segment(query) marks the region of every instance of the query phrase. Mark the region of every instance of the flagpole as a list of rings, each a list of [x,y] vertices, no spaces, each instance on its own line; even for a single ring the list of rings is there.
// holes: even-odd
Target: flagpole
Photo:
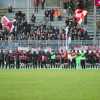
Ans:
[[[30,5],[29,2],[31,1],[27,0],[26,0],[27,12],[27,21],[29,24],[29,9]]]
[[[94,45],[96,45],[96,9],[95,0],[94,1]]]
[[[16,6],[16,0],[13,0],[14,5],[14,9]]]

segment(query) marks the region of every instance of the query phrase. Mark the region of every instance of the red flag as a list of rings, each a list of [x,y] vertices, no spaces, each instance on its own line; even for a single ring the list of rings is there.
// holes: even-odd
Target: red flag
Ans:
[[[74,16],[78,24],[81,24],[88,12],[85,10],[80,9],[76,9],[75,12],[75,16]]]
[[[100,6],[100,0],[95,0],[95,4],[96,6]]]
[[[1,19],[1,22],[3,26],[4,27],[10,32],[12,32],[14,28],[14,26],[12,22],[5,16],[4,15]]]

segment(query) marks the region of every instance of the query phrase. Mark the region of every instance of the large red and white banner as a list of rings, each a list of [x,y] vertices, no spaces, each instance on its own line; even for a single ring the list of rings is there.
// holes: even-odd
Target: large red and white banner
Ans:
[[[12,32],[14,28],[14,26],[12,22],[5,16],[4,15],[1,19],[2,26],[8,30],[10,32]]]
[[[95,0],[95,4],[96,6],[100,6],[100,0]]]

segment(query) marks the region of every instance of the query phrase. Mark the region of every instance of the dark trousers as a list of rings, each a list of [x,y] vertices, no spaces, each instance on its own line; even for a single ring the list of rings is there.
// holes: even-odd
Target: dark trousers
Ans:
[[[96,62],[92,57],[90,61],[91,67],[92,68],[94,68],[96,66]]]
[[[45,2],[41,3],[42,7],[43,10],[44,8]]]
[[[37,63],[37,68],[42,68],[42,63],[43,62],[39,61]]]
[[[20,67],[20,62],[18,61],[16,61],[16,68],[19,69]]]
[[[71,62],[73,61],[69,60],[68,61],[68,65],[70,69],[71,67]]]
[[[4,60],[0,60],[0,68],[4,68]]]
[[[71,68],[75,68],[76,70],[76,59],[74,59],[76,58],[72,59],[71,66]]]
[[[81,60],[81,65],[82,69],[85,69],[85,60]]]
[[[14,62],[14,60],[11,60],[9,63],[9,67],[10,69],[15,67]]]
[[[91,68],[95,68],[96,64],[95,63],[91,63]]]
[[[38,5],[35,5],[35,12],[38,12]]]
[[[54,19],[53,15],[50,15],[50,21],[54,21]]]
[[[46,61],[42,61],[42,68],[47,68]]]
[[[37,68],[37,60],[33,59],[33,68]]]
[[[8,61],[6,61],[6,69],[10,67],[10,62]]]
[[[55,68],[55,59],[51,59],[51,68]]]

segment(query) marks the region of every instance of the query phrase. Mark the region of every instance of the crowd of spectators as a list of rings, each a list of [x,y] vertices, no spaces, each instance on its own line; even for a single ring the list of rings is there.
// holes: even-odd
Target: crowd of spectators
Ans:
[[[65,37],[70,36],[71,36],[71,39],[74,40],[88,40],[90,39],[87,31],[84,27],[80,27],[72,16],[72,18],[66,18],[65,23],[65,27],[59,27],[46,24],[48,23],[42,24],[43,23],[37,24],[36,22],[37,16],[35,16],[35,13],[33,13],[30,19],[30,23],[28,23],[26,18],[26,14],[21,11],[17,11],[14,17],[14,20],[16,21],[13,22],[14,28],[12,32],[8,32],[7,29],[3,29],[2,26],[1,22],[0,25],[0,40],[66,40],[67,38]],[[45,14],[45,20],[54,21],[55,21],[55,18],[59,19],[58,20],[58,21],[62,21],[63,17],[62,12],[59,8],[53,8],[51,9],[45,9],[44,16]],[[74,13],[75,8],[79,7],[82,8],[83,6],[81,0],[78,0],[76,4],[78,5],[74,6],[75,4],[76,3],[72,0],[65,0],[64,3],[64,8],[67,9],[68,9],[70,5],[70,7]],[[34,3],[38,4],[36,3],[42,1],[40,2],[44,4],[42,4],[42,8],[44,8],[45,0],[40,0],[36,2]],[[9,8],[9,12],[11,12],[12,8],[10,6]],[[66,27],[68,27],[68,32],[66,35]],[[36,5],[36,7],[39,6],[37,5]]]
[[[54,51],[54,50],[49,51],[43,50],[38,50],[30,51],[32,50],[26,51],[21,50],[11,51],[5,51],[5,53],[2,49],[0,52],[0,68],[23,68],[21,67],[26,68],[72,68],[76,69],[80,67],[81,68],[86,68],[90,67],[91,68],[95,68],[100,67],[100,51],[82,51],[76,50],[78,51],[73,50],[69,51],[63,50]]]
[[[56,39],[60,40],[58,39],[62,40],[66,40],[66,34],[65,27],[61,28],[55,26],[44,24],[36,24],[36,16],[33,14],[31,18],[31,22],[33,23],[29,23],[27,22],[25,13],[23,13],[20,11],[18,11],[15,15],[14,19],[17,20],[12,24],[14,24],[14,28],[13,32],[10,33],[5,29],[2,30],[2,24],[0,24],[0,28],[2,31],[0,33],[0,40],[29,40],[27,39],[36,40],[58,40]],[[65,23],[67,27],[68,26],[69,28],[68,35],[70,35],[73,41],[74,40],[78,40],[76,39],[81,40],[79,39],[84,40],[90,39],[89,38],[89,37],[87,32],[88,31],[83,28],[78,26],[78,25],[72,17],[71,21],[70,19],[66,19]],[[53,21],[54,17],[53,19],[53,15],[52,18],[48,15],[45,17],[50,17],[50,20]],[[61,16],[58,16],[58,19],[61,19]],[[50,15],[50,12],[49,13]]]
[[[70,35],[72,40],[89,40],[90,38],[87,31],[86,27],[80,27],[80,25],[78,25],[78,24],[74,18],[69,18],[71,19],[67,18],[65,22],[66,26],[68,29],[67,35],[68,33]]]
[[[53,9],[49,9],[45,10],[45,18],[48,22],[48,19],[50,21],[54,21],[55,17],[56,19],[57,17],[58,21],[61,21],[63,16],[62,17],[62,13],[60,9],[58,8],[51,8]]]

